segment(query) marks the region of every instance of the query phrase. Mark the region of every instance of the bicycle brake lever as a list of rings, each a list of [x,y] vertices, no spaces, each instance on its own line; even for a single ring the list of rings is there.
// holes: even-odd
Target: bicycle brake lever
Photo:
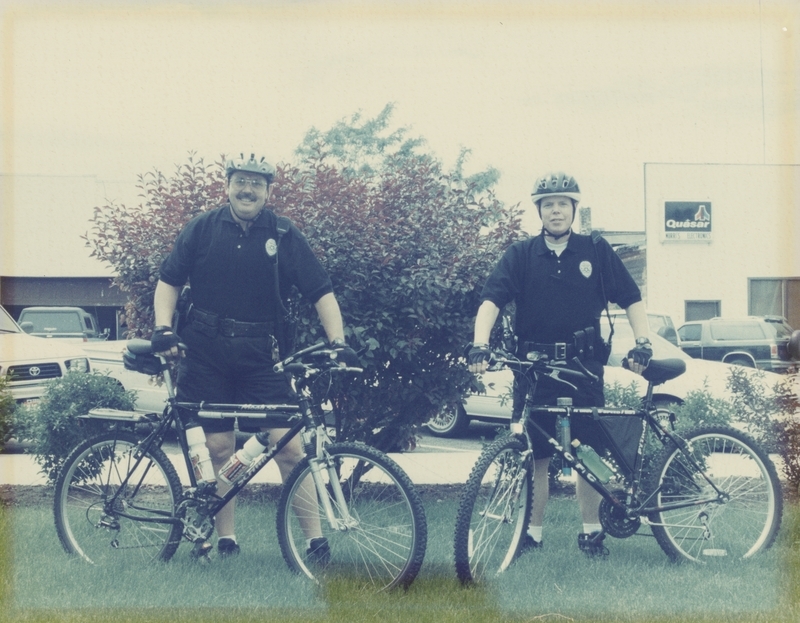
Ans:
[[[573,390],[577,391],[577,386],[564,379],[559,376],[559,372],[563,372],[557,369],[551,368],[551,372],[543,373],[558,382],[565,384],[572,388]]]
[[[571,361],[589,378],[595,382],[599,381],[599,377],[588,370],[578,358],[574,357]]]

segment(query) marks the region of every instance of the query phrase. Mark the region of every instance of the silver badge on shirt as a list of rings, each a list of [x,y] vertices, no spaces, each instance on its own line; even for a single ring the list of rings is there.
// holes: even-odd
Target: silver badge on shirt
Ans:
[[[592,266],[591,262],[587,261],[582,261],[579,266],[579,270],[584,277],[588,279],[592,273]]]
[[[277,242],[271,238],[266,241],[265,248],[266,252],[270,258],[276,255],[278,247],[277,246]]]

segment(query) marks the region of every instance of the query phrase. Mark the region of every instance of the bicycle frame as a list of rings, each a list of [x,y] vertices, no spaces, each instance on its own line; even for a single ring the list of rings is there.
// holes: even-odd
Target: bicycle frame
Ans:
[[[527,399],[520,422],[512,419],[511,429],[518,435],[521,423],[521,436],[525,439],[528,449],[532,448],[529,426],[544,437],[569,468],[575,469],[581,477],[607,501],[630,518],[649,515],[653,513],[674,510],[724,501],[726,497],[688,450],[682,438],[672,432],[655,417],[657,411],[652,400],[655,383],[648,381],[647,391],[639,409],[616,409],[563,406],[536,406]],[[660,489],[648,493],[647,498],[635,507],[630,507],[628,501],[618,500],[614,492],[604,485],[582,461],[540,426],[531,415],[546,413],[569,418],[574,414],[592,417],[597,415],[636,417],[644,421],[637,451],[636,461],[626,494],[629,501],[635,500],[640,488],[647,434],[650,429],[662,444],[673,443],[712,488],[716,496],[690,502],[679,502],[658,506],[646,506],[659,493]],[[560,378],[559,374],[588,377],[590,373],[584,367],[582,372],[551,365],[545,361],[534,357],[529,363],[513,359],[503,359],[498,362],[528,374],[535,373],[529,387],[528,396],[532,395],[538,381],[536,372],[546,374],[557,381],[573,385],[564,379]]]
[[[140,442],[133,467],[129,468],[117,492],[105,502],[109,508],[116,508],[118,496],[130,486],[129,478],[136,470],[150,447],[162,445],[168,431],[174,424],[190,482],[189,499],[199,488],[191,461],[186,436],[186,426],[178,410],[183,409],[196,412],[199,418],[216,419],[238,417],[263,421],[266,417],[281,421],[275,423],[275,427],[286,428],[286,424],[295,421],[287,432],[266,452],[259,456],[240,478],[221,496],[212,493],[210,500],[203,509],[202,518],[212,517],[242,490],[268,462],[273,459],[301,430],[304,453],[309,457],[315,486],[318,491],[324,491],[324,485],[320,475],[321,466],[318,460],[323,454],[325,445],[330,443],[323,418],[312,409],[311,390],[302,380],[298,388],[298,404],[231,404],[180,402],[176,400],[175,389],[166,360],[160,357],[163,368],[163,375],[168,394],[168,400],[160,424]],[[133,424],[151,420],[145,416],[114,417],[112,410],[98,409],[89,413],[103,419],[116,419]],[[117,510],[115,514],[142,522],[180,524],[184,523],[181,519],[164,513],[164,519],[135,516]],[[328,521],[334,529],[342,529],[327,496],[320,496]],[[334,494],[341,509],[345,514],[343,524],[350,523],[342,490],[335,486]],[[316,345],[294,354],[293,361],[316,349],[320,346]],[[293,364],[288,360],[285,369],[297,371],[303,364]],[[332,473],[331,482],[338,482]],[[163,513],[149,509],[156,514]]]

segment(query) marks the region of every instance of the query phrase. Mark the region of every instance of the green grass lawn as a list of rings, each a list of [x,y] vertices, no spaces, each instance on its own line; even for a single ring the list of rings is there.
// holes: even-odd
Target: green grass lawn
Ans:
[[[189,546],[183,545],[170,563],[97,568],[66,556],[57,540],[49,505],[2,508],[2,621],[193,621],[330,621],[348,623],[367,621],[459,622],[520,621],[799,621],[800,612],[800,508],[788,505],[781,533],[772,550],[750,562],[701,566],[670,563],[653,538],[639,535],[625,540],[607,539],[611,554],[606,560],[585,559],[574,542],[581,523],[575,501],[565,497],[554,498],[548,508],[544,533],[545,548],[524,557],[496,582],[466,589],[456,581],[452,559],[452,536],[457,502],[453,493],[441,498],[429,490],[425,495],[429,529],[428,551],[422,571],[409,590],[378,594],[363,593],[336,582],[320,588],[288,571],[276,543],[273,503],[241,502],[237,512],[237,534],[243,547],[240,557],[201,566],[189,559]]]

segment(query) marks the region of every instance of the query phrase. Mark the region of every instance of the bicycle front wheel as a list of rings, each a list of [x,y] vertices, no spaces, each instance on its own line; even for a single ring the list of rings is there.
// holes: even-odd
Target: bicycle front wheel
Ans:
[[[154,447],[141,457],[137,457],[138,438],[130,432],[112,432],[99,435],[81,443],[67,457],[55,484],[54,507],[55,525],[61,544],[68,553],[78,555],[90,563],[103,564],[115,560],[168,560],[178,547],[182,532],[181,526],[167,521],[175,516],[176,505],[181,497],[181,484],[175,468],[161,449]]]
[[[518,438],[506,436],[492,443],[484,450],[473,468],[461,498],[457,515],[454,542],[456,572],[459,579],[465,583],[493,577],[504,571],[515,559],[530,518],[532,499],[532,483],[531,462],[524,453],[525,445]]]
[[[279,542],[283,556],[290,568],[315,580],[334,577],[352,581],[356,586],[379,590],[411,585],[421,567],[426,550],[427,528],[423,505],[417,492],[407,475],[396,463],[380,451],[360,443],[341,443],[328,446],[326,450],[327,465],[321,465],[320,476],[325,495],[334,516],[328,517],[314,483],[308,457],[297,465],[285,483],[278,509],[277,526]],[[326,546],[321,546],[314,539],[321,536],[328,540]]]
[[[748,558],[770,546],[776,537],[781,522],[782,495],[775,467],[767,455],[752,438],[740,431],[725,426],[708,426],[693,429],[682,435],[686,448],[676,448],[671,442],[655,458],[650,491],[658,491],[653,504],[663,509],[650,515],[652,532],[665,553],[673,559],[702,562],[721,557],[736,559]]]

